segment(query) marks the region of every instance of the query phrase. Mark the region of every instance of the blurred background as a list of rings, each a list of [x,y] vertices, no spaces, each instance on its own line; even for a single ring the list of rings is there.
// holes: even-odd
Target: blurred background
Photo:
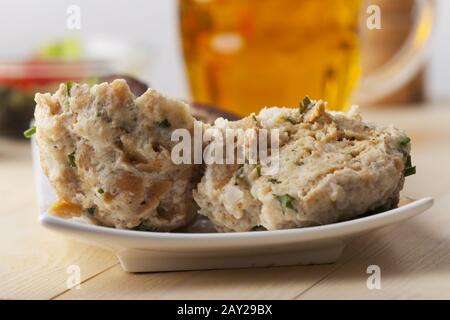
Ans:
[[[420,17],[415,0],[319,0],[280,0],[160,0],[108,1],[104,0],[50,1],[0,0],[0,41],[0,134],[19,137],[30,121],[33,107],[32,97],[35,91],[54,90],[55,83],[68,80],[98,81],[99,77],[109,74],[126,74],[136,77],[168,95],[215,105],[240,114],[247,114],[267,104],[294,106],[306,92],[316,98],[326,97],[332,108],[342,110],[352,101],[360,81],[394,57],[413,32]],[[364,105],[380,106],[440,104],[450,101],[450,1],[435,0],[431,42],[426,39],[430,21],[426,22],[412,46],[426,45],[426,56],[395,87],[393,92],[368,101]],[[381,8],[381,29],[368,30],[364,27],[367,16],[365,8],[374,3]],[[78,15],[73,5],[79,7],[79,27],[70,17]],[[384,83],[390,79],[388,74],[381,78]]]

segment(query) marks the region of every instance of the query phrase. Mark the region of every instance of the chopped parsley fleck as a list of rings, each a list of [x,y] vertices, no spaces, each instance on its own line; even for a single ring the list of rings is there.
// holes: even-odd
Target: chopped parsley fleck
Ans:
[[[97,191],[99,194],[103,194],[104,192],[105,191],[101,188],[100,187]]]
[[[63,103],[64,108],[67,109],[68,109],[70,105],[69,100],[65,100]]]
[[[286,121],[287,121],[294,125],[298,124],[298,123],[295,119],[290,116],[289,115],[286,119]]]
[[[67,94],[70,98],[71,94],[71,89],[73,86],[73,82],[69,81],[66,83],[67,90]]]
[[[288,194],[287,194],[279,196],[280,195],[274,195],[279,202],[283,210],[284,210],[288,208],[294,210],[296,210],[295,209],[292,203],[292,202],[296,199]]]
[[[305,112],[307,108],[311,105],[312,101],[311,100],[308,96],[305,96],[302,100],[299,105],[299,109],[300,113],[301,113]]]
[[[411,139],[409,137],[405,137],[401,139],[400,142],[400,146],[404,147],[408,145],[410,143]]]
[[[75,151],[74,151],[68,154],[68,160],[69,166],[74,168],[76,167],[75,158]]]
[[[405,177],[416,174],[416,166],[411,166],[413,167],[409,167],[405,168],[404,173],[404,175]]]
[[[24,137],[29,139],[30,138],[36,133],[36,126],[33,125],[33,126],[28,129],[24,132]]]
[[[167,128],[171,127],[171,123],[166,119],[164,119],[164,120],[158,123],[158,126],[162,128]]]
[[[411,157],[412,156],[408,155],[405,162],[404,176],[406,177],[412,175],[416,174],[416,166],[413,166],[412,163]]]
[[[359,154],[359,152],[354,150],[355,151],[351,151],[350,154],[352,158],[354,158],[358,156]]]
[[[261,176],[261,165],[259,164],[257,165],[255,166],[257,167],[255,167],[257,171],[258,176]]]
[[[412,167],[412,162],[411,157],[409,154],[406,159],[405,166],[406,167]]]
[[[254,113],[253,115],[252,113],[252,119],[256,122],[258,122],[257,118]]]
[[[276,184],[280,184],[282,183],[278,180],[274,178],[272,178],[268,180],[270,183]]]

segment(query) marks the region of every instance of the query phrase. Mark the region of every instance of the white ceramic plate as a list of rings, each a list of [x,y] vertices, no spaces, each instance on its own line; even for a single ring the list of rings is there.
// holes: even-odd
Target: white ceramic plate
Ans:
[[[425,198],[411,202],[398,208],[378,214],[343,222],[321,226],[288,230],[227,233],[172,233],[122,230],[88,224],[77,221],[59,218],[48,214],[46,210],[55,199],[55,195],[48,181],[41,171],[36,148],[33,140],[33,156],[36,175],[40,214],[40,222],[47,228],[92,244],[111,250],[118,258],[124,270],[130,272],[141,272],[232,268],[333,263],[337,261],[349,239],[363,233],[411,218],[430,208],[433,203],[433,198]]]

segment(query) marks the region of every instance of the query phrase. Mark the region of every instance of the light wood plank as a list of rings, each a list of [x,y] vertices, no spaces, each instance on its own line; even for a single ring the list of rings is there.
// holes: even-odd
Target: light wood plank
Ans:
[[[437,200],[435,207],[427,213],[399,226],[394,226],[380,231],[378,236],[369,247],[343,266],[332,273],[325,279],[309,290],[296,298],[303,299],[450,299],[450,216],[448,210],[450,206],[450,193],[448,195]],[[368,276],[365,271],[369,265],[378,265],[381,270],[381,290],[369,290],[366,284]]]
[[[306,267],[292,267],[261,269],[254,269],[224,270],[148,274],[125,274],[118,265],[98,276],[94,279],[83,284],[80,290],[72,290],[62,295],[57,299],[78,299],[82,298],[93,299],[230,299],[262,299],[270,297],[274,299],[290,299],[297,293],[310,287],[328,271],[334,267],[330,265],[327,266],[318,266],[314,268]]]
[[[183,272],[151,273],[134,274],[126,273],[118,265],[83,283],[80,289],[68,291],[57,297],[57,299],[202,299],[292,299],[310,288],[349,261],[359,252],[364,250],[371,243],[372,239],[367,237],[356,240],[358,245],[347,247],[338,263],[329,265],[263,268],[226,270],[195,271]]]
[[[26,143],[22,143],[0,140],[0,193],[1,197],[0,218],[0,299],[13,299],[17,298],[32,299],[47,299],[57,295],[67,290],[66,282],[69,275],[66,271],[69,265],[78,265],[81,269],[81,281],[87,279],[116,264],[117,261],[113,255],[106,251],[73,241],[65,240],[60,236],[45,230],[38,223],[38,215],[31,164],[29,145]]]

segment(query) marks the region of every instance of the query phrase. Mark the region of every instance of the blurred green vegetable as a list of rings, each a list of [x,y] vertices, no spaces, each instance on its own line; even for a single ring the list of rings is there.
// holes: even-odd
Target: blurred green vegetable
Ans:
[[[83,54],[83,51],[81,43],[78,39],[74,38],[67,38],[59,41],[43,45],[38,51],[38,58],[45,60],[57,59],[70,60],[76,60],[81,58]]]
[[[31,127],[27,130],[24,132],[24,137],[27,138],[31,138],[36,132],[36,126],[33,126]]]

